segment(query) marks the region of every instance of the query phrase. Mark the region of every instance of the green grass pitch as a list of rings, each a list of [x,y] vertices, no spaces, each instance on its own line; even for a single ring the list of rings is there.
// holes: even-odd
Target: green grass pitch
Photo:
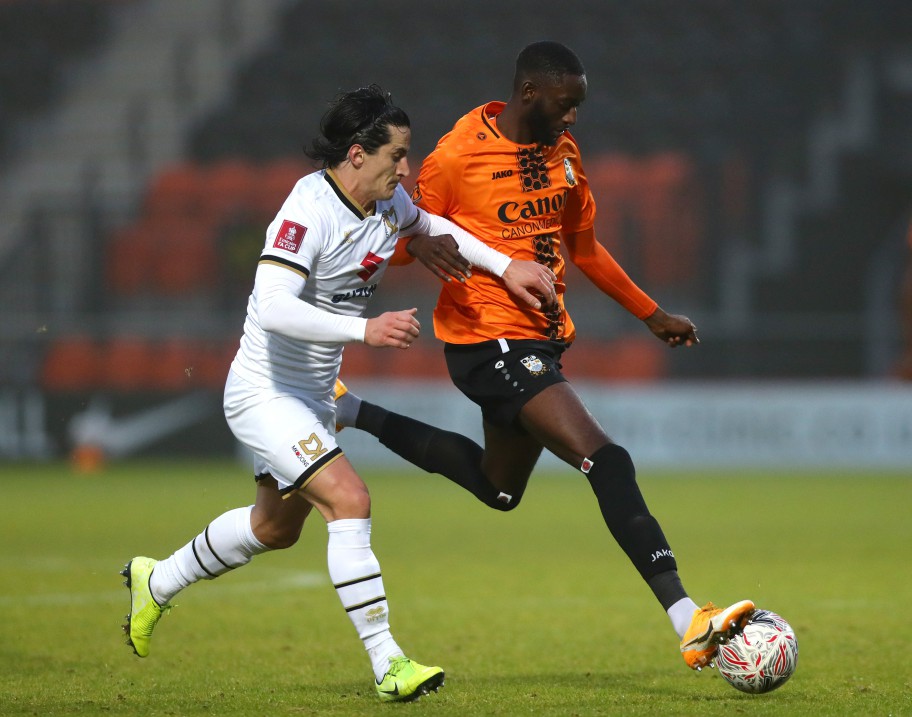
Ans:
[[[895,473],[816,472],[675,473],[641,470],[641,486],[677,554],[681,575],[694,600],[725,603],[746,597],[783,615],[796,629],[800,647],[799,670],[781,690],[762,696],[741,695],[711,670],[698,675],[685,669],[668,619],[605,530],[588,485],[571,470],[535,476],[519,510],[507,514],[491,512],[442,478],[409,470],[380,473],[361,466],[374,500],[373,546],[382,564],[394,634],[411,657],[446,668],[446,688],[412,705],[383,705],[374,696],[368,660],[326,577],[325,527],[314,513],[297,547],[259,557],[243,570],[185,591],[157,629],[150,657],[140,661],[124,643],[120,627],[129,602],[118,571],[135,554],[164,558],[222,511],[251,502],[254,490],[249,470],[232,462],[143,462],[118,463],[94,475],[75,474],[65,465],[0,465],[0,715],[381,715],[403,710],[430,715],[912,715],[911,624],[912,477]]]

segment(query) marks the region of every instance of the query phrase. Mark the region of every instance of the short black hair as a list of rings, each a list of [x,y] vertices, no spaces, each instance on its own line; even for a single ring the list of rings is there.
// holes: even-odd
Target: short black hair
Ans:
[[[307,156],[320,163],[324,168],[337,166],[346,159],[349,148],[355,144],[360,144],[368,154],[372,154],[380,147],[391,141],[390,126],[410,128],[409,118],[405,111],[393,104],[391,95],[376,84],[372,84],[367,87],[340,93],[331,103],[320,124],[321,136],[313,139],[310,147],[304,150]]]
[[[527,46],[517,55],[514,79],[514,90],[518,89],[524,80],[539,77],[547,77],[557,85],[566,74],[580,76],[585,75],[585,70],[578,56],[571,50],[563,44],[552,41],[539,41]]]

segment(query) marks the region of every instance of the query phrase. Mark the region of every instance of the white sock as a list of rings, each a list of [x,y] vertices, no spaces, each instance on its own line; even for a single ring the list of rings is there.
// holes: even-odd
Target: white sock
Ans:
[[[336,400],[336,422],[339,426],[346,427],[354,427],[359,413],[362,399],[349,390]]]
[[[162,605],[170,601],[180,590],[202,579],[212,579],[248,563],[256,555],[270,550],[254,537],[250,519],[253,505],[226,512],[211,522],[204,531],[169,557],[156,564],[150,578],[150,589],[157,602]]]
[[[667,613],[671,621],[675,631],[678,635],[681,640],[690,625],[692,620],[694,611],[698,609],[697,605],[690,597],[686,597],[679,600],[669,607]]]
[[[388,606],[381,577],[379,563],[370,547],[371,519],[342,519],[327,523],[329,534],[327,556],[330,577],[340,599],[368,653],[377,681],[381,681],[389,666],[389,658],[404,655],[390,633]]]

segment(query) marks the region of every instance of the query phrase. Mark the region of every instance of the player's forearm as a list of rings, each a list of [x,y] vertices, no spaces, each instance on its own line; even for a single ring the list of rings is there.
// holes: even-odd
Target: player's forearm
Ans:
[[[301,300],[298,296],[303,286],[303,280],[292,272],[281,268],[261,265],[258,269],[254,291],[257,304],[257,317],[261,327],[267,331],[277,333],[293,339],[326,343],[344,343],[364,340],[367,319],[335,314],[319,309]]]
[[[592,230],[566,238],[571,261],[602,291],[620,304],[638,319],[645,319],[654,313],[658,305],[630,278],[606,249],[595,240]]]
[[[481,241],[452,222],[442,217],[430,214],[421,210],[418,221],[409,228],[410,232],[416,234],[428,234],[432,235],[451,234],[457,243],[460,252],[472,265],[483,269],[501,278],[511,262],[511,258],[488,246]]]
[[[580,268],[597,287],[617,302],[633,315],[642,320],[647,318],[654,313],[658,306],[657,302],[636,285],[622,269],[618,266],[616,271],[605,272],[601,267],[588,267],[580,266]]]

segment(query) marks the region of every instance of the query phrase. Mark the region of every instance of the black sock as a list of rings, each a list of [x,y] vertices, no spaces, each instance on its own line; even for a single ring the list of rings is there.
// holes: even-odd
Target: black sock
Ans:
[[[471,493],[488,506],[500,510],[509,510],[518,503],[518,495],[508,502],[501,497],[501,492],[488,481],[481,468],[483,449],[473,441],[463,435],[439,429],[430,425],[396,413],[362,400],[355,426],[377,437],[382,444],[407,461],[429,473],[439,473]]]
[[[680,600],[688,596],[682,584],[679,576],[676,570],[667,570],[667,571],[657,574],[647,580],[649,586],[658,600],[666,611],[674,604]]]
[[[677,568],[674,556],[657,521],[651,516],[636,482],[634,465],[627,451],[622,447],[615,444],[607,444],[590,456],[591,467],[586,475],[597,498],[605,522],[613,536],[645,580],[649,581],[653,576]]]
[[[362,399],[355,422],[355,427],[379,438],[384,423],[389,413],[386,409]]]

